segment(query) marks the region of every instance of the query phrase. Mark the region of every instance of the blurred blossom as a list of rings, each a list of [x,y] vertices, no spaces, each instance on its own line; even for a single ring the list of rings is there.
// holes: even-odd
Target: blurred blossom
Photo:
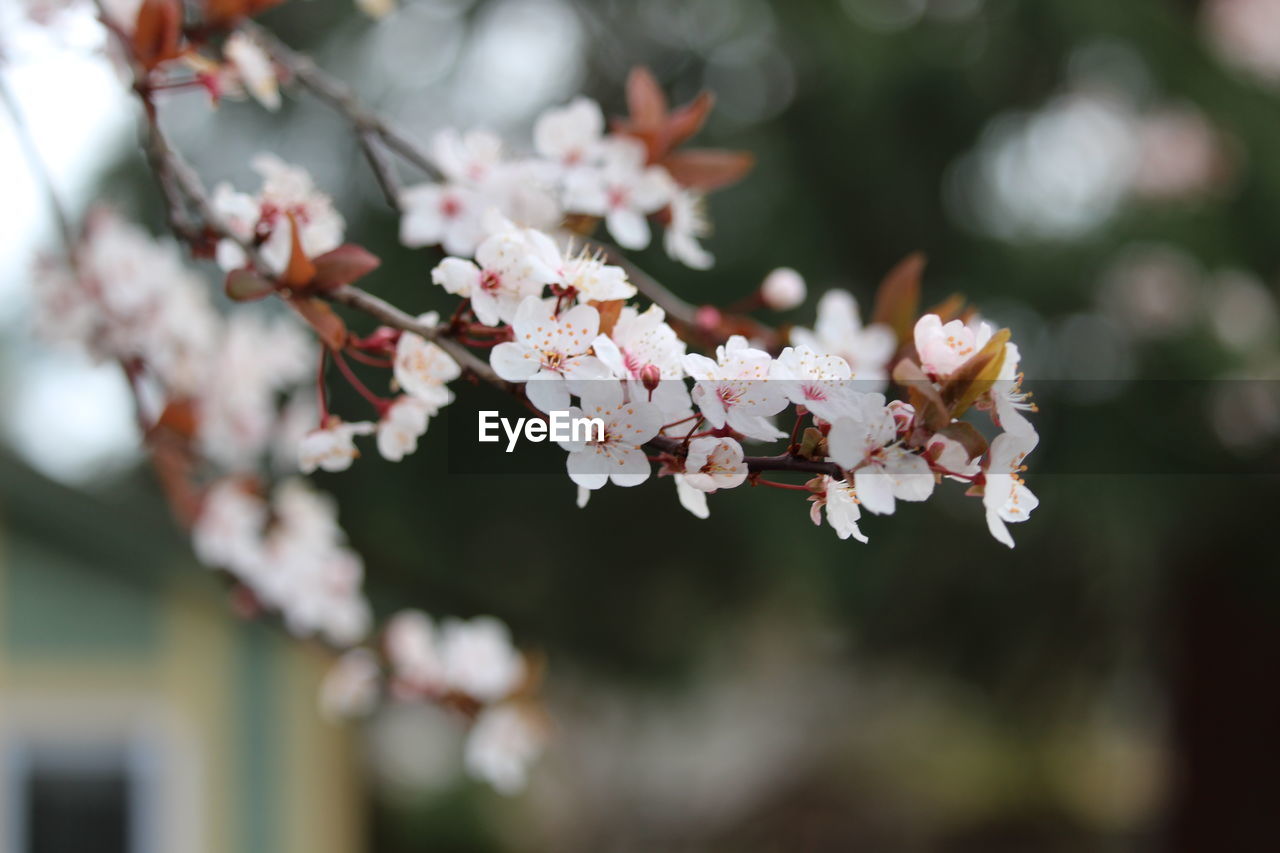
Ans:
[[[1136,195],[1155,201],[1180,199],[1202,195],[1221,186],[1230,175],[1230,161],[1220,136],[1201,111],[1190,105],[1178,105],[1157,110],[1142,117],[1137,128],[1139,153],[1138,166],[1133,178],[1133,189]]]
[[[1272,83],[1280,82],[1280,0],[1206,0],[1202,12],[1202,26],[1207,40],[1223,62]]]
[[[1161,244],[1140,244],[1126,248],[1103,274],[1099,300],[1106,313],[1137,336],[1151,338],[1170,336],[1186,329],[1197,315],[1198,301],[1202,272],[1195,260],[1184,251],[1174,246]]]
[[[1270,442],[1280,431],[1280,365],[1271,365],[1265,377],[1230,375],[1215,383],[1209,403],[1209,415],[1215,431],[1224,445],[1240,452],[1253,451]]]
[[[999,115],[985,130],[976,148],[958,164],[951,189],[952,202],[960,208],[956,212],[959,221],[975,220],[984,231],[1008,239],[1035,238],[1066,239],[1078,237],[1101,225],[1123,201],[1139,160],[1134,114],[1118,99],[1101,94],[1073,92],[1058,96],[1035,113]]]
[[[1225,347],[1240,352],[1245,352],[1267,344],[1275,345],[1278,325],[1276,300],[1272,293],[1252,274],[1235,269],[1216,274],[1213,279],[1208,300],[1212,330]]]

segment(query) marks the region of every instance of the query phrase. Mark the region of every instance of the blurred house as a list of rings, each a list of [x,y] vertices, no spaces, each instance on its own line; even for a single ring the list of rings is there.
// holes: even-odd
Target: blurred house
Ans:
[[[216,577],[197,566],[163,507],[152,498],[108,503],[49,481],[0,451],[0,853],[44,853],[89,850],[105,853],[359,851],[362,826],[356,755],[349,735],[320,719],[314,707],[317,686],[326,664],[325,655],[267,627],[238,621],[228,610],[225,591]]]

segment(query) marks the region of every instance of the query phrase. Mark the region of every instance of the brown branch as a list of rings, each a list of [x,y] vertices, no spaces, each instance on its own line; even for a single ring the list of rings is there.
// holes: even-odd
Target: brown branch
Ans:
[[[602,254],[607,263],[620,267],[626,272],[628,280],[635,286],[640,293],[663,309],[666,314],[677,321],[695,327],[697,318],[697,307],[681,298],[627,258],[619,248],[607,242],[596,239],[586,238],[586,245]]]
[[[756,473],[767,471],[820,474],[825,474],[836,479],[844,479],[845,474],[836,463],[817,461],[789,454],[783,454],[775,456],[751,456],[743,457],[749,471]],[[684,444],[679,440],[665,436],[658,436],[648,441],[647,446],[664,453],[679,457],[685,456]]]

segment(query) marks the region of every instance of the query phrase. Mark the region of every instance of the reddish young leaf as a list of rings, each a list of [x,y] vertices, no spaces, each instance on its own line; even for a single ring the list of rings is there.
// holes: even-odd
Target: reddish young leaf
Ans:
[[[663,160],[663,164],[679,184],[706,192],[710,192],[732,184],[740,180],[753,168],[755,161],[754,156],[748,152],[713,149],[693,149],[671,153]]]
[[[607,335],[611,334],[626,300],[619,300],[601,301],[593,300],[588,303],[597,309],[600,318],[599,329],[600,334]]]
[[[872,319],[873,323],[883,323],[893,329],[901,346],[911,340],[920,301],[921,278],[926,264],[926,257],[921,253],[917,252],[908,256],[889,271],[878,288]]]
[[[947,379],[940,392],[944,400],[949,406],[952,417],[959,417],[980,397],[988,391],[1000,373],[1005,353],[1005,345],[1012,335],[1008,329],[1001,329],[993,335],[986,345],[952,373]]]
[[[937,314],[944,324],[959,317],[964,312],[966,300],[963,295],[957,293],[949,296],[944,301],[933,306],[923,313]]]
[[[182,9],[180,0],[143,0],[136,17],[131,44],[133,56],[144,69],[151,70],[166,61],[175,58],[181,54]]]
[[[692,102],[672,110],[666,121],[666,137],[665,142],[668,150],[676,148],[692,137],[702,128],[714,105],[714,95],[708,91],[701,91]]]
[[[314,297],[302,296],[289,296],[287,302],[312,328],[323,343],[332,350],[339,350],[345,345],[347,337],[345,324],[326,302]]]
[[[380,259],[359,245],[353,244],[345,244],[314,259],[315,274],[312,283],[315,288],[326,291],[351,283],[365,276],[380,266]]]
[[[660,131],[667,119],[668,104],[661,87],[652,73],[646,66],[636,66],[629,74],[626,86],[626,95],[629,112],[629,122],[634,133],[641,134]]]
[[[243,268],[228,272],[225,282],[225,290],[228,297],[234,301],[241,302],[258,300],[263,298],[275,291],[275,283],[251,269]]]
[[[312,261],[306,256],[301,244],[297,223],[293,213],[286,213],[287,218],[290,225],[291,247],[291,255],[286,269],[281,277],[281,282],[290,287],[303,287],[311,283],[316,275],[316,268]]]

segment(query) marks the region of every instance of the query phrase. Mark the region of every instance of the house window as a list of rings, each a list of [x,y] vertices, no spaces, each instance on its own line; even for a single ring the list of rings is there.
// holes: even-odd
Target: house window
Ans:
[[[7,760],[7,810],[13,820],[3,853],[80,853],[91,850],[95,853],[142,853],[152,850],[144,818],[148,788],[136,745],[125,742],[116,744],[97,742],[89,744],[59,743],[30,743],[12,746]]]

